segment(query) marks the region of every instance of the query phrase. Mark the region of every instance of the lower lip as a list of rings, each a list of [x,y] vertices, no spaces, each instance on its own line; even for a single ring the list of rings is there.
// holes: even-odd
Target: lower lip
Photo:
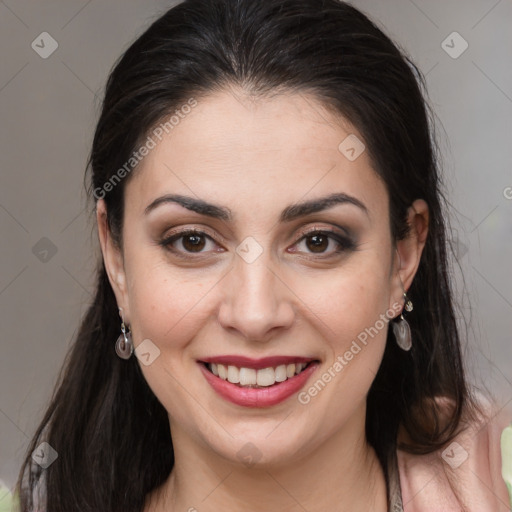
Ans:
[[[202,372],[208,382],[217,393],[223,398],[237,405],[246,407],[261,408],[272,406],[282,402],[301,389],[318,366],[318,362],[313,362],[299,374],[280,383],[267,387],[257,388],[241,387],[220,378],[216,376],[207,369],[203,363],[199,363]]]

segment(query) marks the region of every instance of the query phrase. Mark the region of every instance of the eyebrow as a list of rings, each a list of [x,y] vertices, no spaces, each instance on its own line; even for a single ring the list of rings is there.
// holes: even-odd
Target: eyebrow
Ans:
[[[287,206],[281,213],[279,220],[282,223],[289,222],[301,217],[322,211],[333,207],[340,204],[349,204],[357,207],[368,215],[368,209],[360,200],[352,196],[342,193],[335,193],[327,196]],[[233,215],[229,208],[209,203],[203,200],[187,196],[172,194],[167,194],[156,199],[146,207],[145,212],[146,215],[158,207],[164,204],[173,203],[178,204],[187,209],[202,215],[225,221],[232,221]]]

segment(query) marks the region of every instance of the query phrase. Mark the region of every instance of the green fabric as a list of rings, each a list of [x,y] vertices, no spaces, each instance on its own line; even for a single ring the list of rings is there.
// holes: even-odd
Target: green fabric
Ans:
[[[503,430],[501,437],[502,470],[502,475],[505,482],[508,488],[511,506],[512,504],[512,424]]]
[[[3,485],[0,485],[0,512],[17,512],[19,509],[19,502],[16,496],[12,496],[9,489]]]

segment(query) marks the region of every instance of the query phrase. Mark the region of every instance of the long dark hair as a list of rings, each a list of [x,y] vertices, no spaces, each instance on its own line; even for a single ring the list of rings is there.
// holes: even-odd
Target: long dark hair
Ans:
[[[362,135],[374,167],[386,185],[389,196],[391,233],[395,241],[407,236],[406,210],[417,197],[426,200],[430,211],[429,234],[416,277],[408,293],[415,306],[408,318],[414,342],[411,352],[400,351],[390,333],[382,362],[367,398],[366,435],[385,469],[396,453],[399,428],[407,435],[403,449],[424,454],[440,448],[460,430],[466,411],[475,410],[465,380],[449,279],[444,204],[441,193],[433,115],[428,105],[423,75],[407,56],[360,11],[338,0],[186,0],[160,17],[130,47],[117,62],[109,78],[88,164],[88,190],[91,198],[105,197],[109,228],[116,243],[122,246],[123,192],[131,173],[106,191],[105,186],[126,163],[155,126],[187,102],[235,84],[260,97],[279,91],[312,92],[324,105],[348,119]],[[36,489],[42,490],[48,512],[141,512],[146,495],[164,482],[173,468],[174,458],[167,413],[145,381],[135,356],[125,362],[113,351],[120,325],[115,298],[102,261],[98,263],[96,295],[84,318],[64,366],[47,411],[29,447],[17,484],[23,512],[31,510]],[[31,452],[44,440],[58,452],[58,459],[45,470],[32,462]],[[446,397],[452,407],[442,410],[435,397]]]

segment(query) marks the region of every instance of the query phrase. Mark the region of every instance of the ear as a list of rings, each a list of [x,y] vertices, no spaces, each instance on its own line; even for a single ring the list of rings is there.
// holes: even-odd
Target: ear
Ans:
[[[96,213],[98,232],[103,259],[109,280],[117,300],[118,307],[122,309],[122,317],[125,322],[129,323],[129,311],[125,272],[122,251],[114,242],[109,227],[106,205],[103,199],[97,200]]]
[[[429,223],[429,212],[427,203],[423,199],[419,199],[414,201],[408,210],[407,221],[409,228],[409,232],[405,239],[396,242],[396,250],[393,268],[391,300],[395,303],[403,301],[403,292],[408,290],[412,283],[420,262],[421,257],[427,238]]]

